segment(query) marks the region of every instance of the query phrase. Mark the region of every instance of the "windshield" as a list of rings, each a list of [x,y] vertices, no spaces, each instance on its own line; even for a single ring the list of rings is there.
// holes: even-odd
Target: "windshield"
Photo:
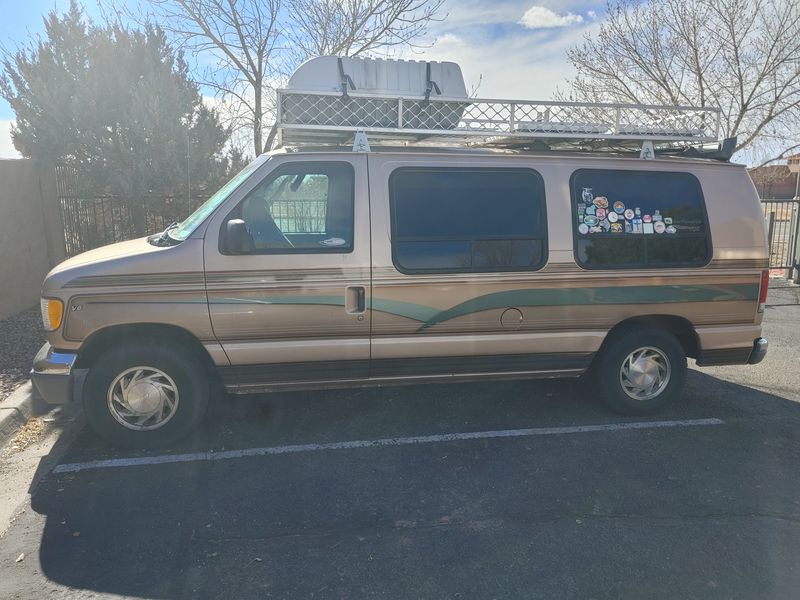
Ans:
[[[175,240],[182,241],[186,239],[203,221],[215,211],[218,206],[222,204],[233,191],[242,183],[269,157],[263,155],[250,163],[193,212],[190,216],[176,226],[174,231],[169,231],[169,236]]]

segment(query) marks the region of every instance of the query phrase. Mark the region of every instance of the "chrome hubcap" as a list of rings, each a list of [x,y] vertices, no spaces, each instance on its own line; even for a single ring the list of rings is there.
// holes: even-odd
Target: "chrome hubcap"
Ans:
[[[116,377],[108,389],[108,408],[116,420],[125,427],[135,430],[152,430],[163,426],[173,417],[177,410],[179,399],[178,389],[175,383],[166,373],[151,367],[140,366],[128,369]]]
[[[648,400],[654,398],[664,391],[669,382],[671,370],[669,360],[663,352],[653,347],[643,347],[631,352],[623,362],[620,372],[620,382],[625,393],[634,400]]]

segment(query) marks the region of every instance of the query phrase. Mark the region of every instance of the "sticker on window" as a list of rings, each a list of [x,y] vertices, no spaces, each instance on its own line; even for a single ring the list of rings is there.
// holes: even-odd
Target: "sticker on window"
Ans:
[[[346,245],[346,240],[336,237],[332,237],[319,242],[320,245],[328,247],[336,247]]]

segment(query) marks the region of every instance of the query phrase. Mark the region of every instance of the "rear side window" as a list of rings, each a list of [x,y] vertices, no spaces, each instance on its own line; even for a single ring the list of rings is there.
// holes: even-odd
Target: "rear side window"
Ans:
[[[571,182],[576,261],[585,268],[693,267],[706,265],[711,255],[711,245],[705,205],[699,180],[688,173],[585,169],[574,172]]]
[[[531,169],[404,168],[394,172],[389,180],[392,217],[392,247],[395,266],[402,272],[412,273],[483,272],[536,270],[544,264],[547,255],[544,186],[540,175]]]

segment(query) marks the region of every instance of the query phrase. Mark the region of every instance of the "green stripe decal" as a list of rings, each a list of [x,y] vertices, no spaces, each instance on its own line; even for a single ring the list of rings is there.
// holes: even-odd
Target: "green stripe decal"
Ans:
[[[392,314],[419,321],[426,322],[434,318],[442,312],[439,309],[408,302],[382,299],[378,298],[372,298],[371,303],[371,309],[381,312]]]
[[[424,329],[457,317],[486,310],[525,306],[529,307],[542,306],[644,304],[678,303],[683,302],[754,301],[758,298],[759,284],[733,284],[720,286],[710,285],[679,285],[645,286],[545,289],[528,289],[499,292],[477,297],[440,312],[424,322],[420,329]]]
[[[308,305],[323,305],[344,306],[344,296],[309,296],[280,296],[261,298],[223,298],[211,300],[210,304],[251,304],[278,305],[285,304]]]
[[[372,297],[370,305],[372,310],[396,315],[421,322],[420,331],[455,318],[482,311],[515,307],[641,304],[658,304],[691,302],[756,301],[759,293],[759,284],[732,284],[728,285],[683,285],[526,289],[498,292],[477,297],[444,310],[414,303]],[[345,306],[344,296],[327,296],[299,295],[256,298],[223,298],[210,300],[212,304],[250,304],[279,305],[284,304]]]

